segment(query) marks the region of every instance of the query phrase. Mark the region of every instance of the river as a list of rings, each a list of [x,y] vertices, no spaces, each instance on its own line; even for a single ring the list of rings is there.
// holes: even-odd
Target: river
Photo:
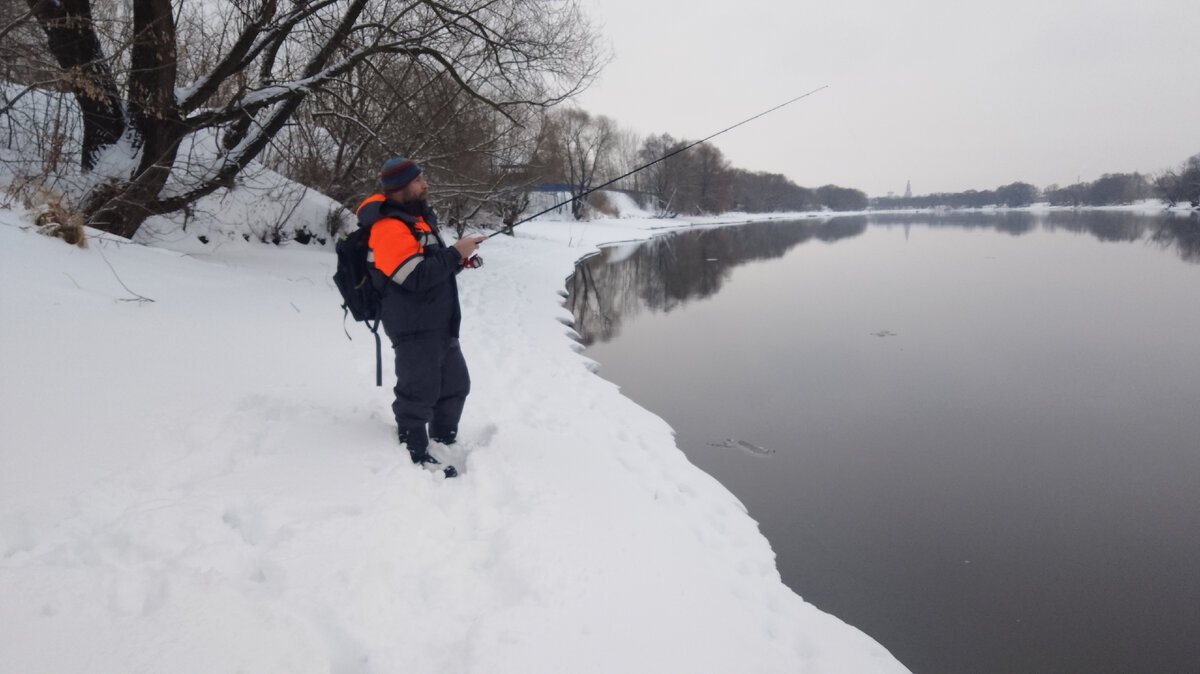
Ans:
[[[783,580],[802,597],[873,636],[916,673],[1200,672],[1200,223],[1196,216],[1075,211],[872,215],[691,230],[638,245],[612,247],[582,263],[569,284],[576,328],[600,374],[672,425],[681,450],[741,499],[772,545]]]

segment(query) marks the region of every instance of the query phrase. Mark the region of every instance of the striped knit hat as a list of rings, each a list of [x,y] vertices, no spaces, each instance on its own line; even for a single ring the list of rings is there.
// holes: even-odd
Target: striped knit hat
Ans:
[[[392,158],[384,163],[381,170],[380,178],[383,189],[388,192],[402,189],[415,179],[422,172],[420,167],[411,159],[401,158]]]

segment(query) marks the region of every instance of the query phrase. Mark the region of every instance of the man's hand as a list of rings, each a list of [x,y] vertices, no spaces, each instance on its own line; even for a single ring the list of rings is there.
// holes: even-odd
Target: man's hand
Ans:
[[[469,259],[477,250],[480,244],[488,238],[487,236],[476,236],[472,237],[464,237],[452,245],[459,253],[464,260]]]

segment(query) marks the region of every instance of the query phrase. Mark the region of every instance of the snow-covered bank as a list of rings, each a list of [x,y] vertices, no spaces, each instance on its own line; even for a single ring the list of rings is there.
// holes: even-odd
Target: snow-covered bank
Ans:
[[[1162,214],[1185,215],[1200,212],[1200,208],[1195,208],[1186,202],[1172,206],[1160,199],[1144,199],[1133,203],[1117,205],[1091,206],[1054,206],[1046,202],[1040,202],[1027,206],[1020,207],[988,206],[980,208],[956,208],[942,207],[886,209],[872,209],[865,212],[874,213],[899,213],[984,212],[1020,212],[1043,213],[1087,211],[1125,212],[1143,215],[1155,215]]]
[[[330,247],[268,246],[230,235],[207,244],[160,229],[151,247],[93,235],[85,251],[32,232],[27,214],[0,210],[0,359],[3,381],[0,423],[0,672],[93,672],[899,672],[905,669],[868,636],[805,603],[780,582],[770,547],[735,497],[685,459],[666,424],[592,373],[571,338],[559,292],[575,261],[602,243],[649,237],[664,221],[633,218],[580,223],[534,222],[484,244],[485,267],[463,274],[464,346],[474,382],[454,460],[464,474],[451,481],[412,466],[395,442],[389,388],[374,388],[374,342],[358,324],[344,335]]]

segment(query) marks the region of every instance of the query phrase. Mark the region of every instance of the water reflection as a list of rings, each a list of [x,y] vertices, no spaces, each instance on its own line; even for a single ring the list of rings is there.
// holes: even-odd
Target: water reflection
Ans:
[[[1039,212],[1017,211],[949,211],[926,213],[871,215],[870,224],[961,228],[968,229],[988,229],[1018,235],[1028,234],[1041,229],[1048,231],[1068,231],[1091,235],[1101,241],[1130,242],[1145,239],[1177,252],[1181,259],[1190,263],[1200,262],[1200,212],[1150,214],[1125,211],[1081,210]]]
[[[657,238],[637,246],[633,254],[625,247],[609,247],[580,264],[568,282],[568,307],[574,315],[575,327],[585,345],[608,340],[619,334],[621,322],[646,310],[667,312],[686,302],[711,296],[721,288],[733,268],[750,261],[778,258],[797,245],[812,239],[829,242],[857,236],[865,232],[868,222],[866,216],[835,217],[825,222],[799,221],[758,223],[749,225],[706,229]]]
[[[1166,219],[1151,232],[1151,240],[1160,245],[1165,249],[1175,249],[1184,261],[1195,264],[1200,263],[1200,213],[1192,212],[1188,218],[1177,217]]]
[[[1019,236],[1038,231],[1066,231],[1090,235],[1105,242],[1132,242],[1144,240],[1174,252],[1186,263],[1200,263],[1200,213],[1149,215],[1135,212],[1073,210],[1042,212],[1014,211],[980,212],[943,212],[836,217],[823,221],[769,222],[682,232],[635,245],[635,250],[614,246],[581,263],[568,283],[568,305],[584,345],[607,341],[619,334],[622,322],[647,310],[667,312],[686,302],[711,296],[720,290],[733,268],[748,262],[781,257],[791,249],[808,241],[835,242],[861,236],[869,225],[993,230]]]
[[[873,214],[870,219],[870,224],[937,227],[947,227],[969,229],[982,229],[1000,231],[1016,235],[1026,234],[1035,230],[1039,222],[1040,214],[1023,211],[936,211],[930,212],[887,214]]]

